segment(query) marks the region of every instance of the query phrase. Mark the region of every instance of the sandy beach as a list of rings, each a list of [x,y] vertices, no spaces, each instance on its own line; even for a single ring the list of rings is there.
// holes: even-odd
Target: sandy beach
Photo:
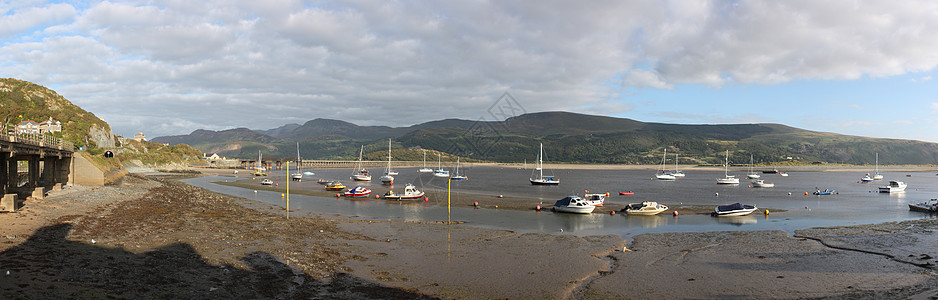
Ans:
[[[938,223],[935,219],[846,227],[799,230],[792,236],[780,231],[756,231],[641,234],[629,242],[616,235],[584,237],[560,234],[522,234],[510,231],[475,228],[468,224],[372,221],[308,212],[292,212],[288,220],[284,208],[203,190],[174,180],[175,176],[129,176],[111,187],[72,187],[50,193],[44,200],[26,200],[18,212],[0,214],[0,299],[64,298],[235,298],[476,299],[509,298],[589,299],[628,298],[886,298],[937,299]]]

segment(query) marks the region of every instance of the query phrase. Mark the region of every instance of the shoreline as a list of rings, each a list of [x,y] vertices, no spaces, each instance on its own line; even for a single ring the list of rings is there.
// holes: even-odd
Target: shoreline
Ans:
[[[510,231],[477,228],[467,224],[451,224],[356,220],[313,212],[298,213],[287,220],[283,208],[243,198],[215,193],[170,179],[133,176],[120,181],[119,185],[100,188],[69,187],[42,200],[28,200],[17,213],[0,214],[0,222],[16,225],[4,229],[6,243],[0,243],[0,265],[12,271],[10,275],[0,276],[0,296],[36,298],[101,298],[105,297],[134,298],[295,298],[426,299],[438,297],[463,299],[528,297],[558,299],[579,298],[815,298],[820,297],[879,298],[938,297],[936,268],[938,220],[933,219],[866,225],[798,230],[793,237],[781,231],[762,231],[679,233],[649,233],[635,236],[630,244],[616,236],[577,236],[561,234],[521,234]]]

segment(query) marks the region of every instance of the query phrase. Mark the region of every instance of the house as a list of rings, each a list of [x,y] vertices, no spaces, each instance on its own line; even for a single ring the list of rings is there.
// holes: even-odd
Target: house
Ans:
[[[225,159],[224,157],[220,157],[217,153],[213,153],[212,155],[204,154],[206,159],[213,160]]]
[[[38,128],[40,133],[47,133],[58,132],[62,131],[62,126],[60,121],[56,121],[51,116],[49,119],[40,123],[39,122]]]
[[[19,134],[36,134],[40,133],[39,123],[31,120],[23,121],[16,125],[16,132]]]
[[[138,132],[140,133],[135,134],[133,139],[139,142],[147,141],[146,140],[146,138],[142,131]]]

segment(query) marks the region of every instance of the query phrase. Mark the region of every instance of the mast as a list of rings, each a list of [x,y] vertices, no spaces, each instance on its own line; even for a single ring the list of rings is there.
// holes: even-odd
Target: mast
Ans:
[[[543,160],[542,162],[543,154],[543,145],[544,144],[540,143],[540,149],[538,159],[538,165],[537,169],[538,169],[540,173],[539,179],[542,179],[543,177]]]
[[[424,148],[423,153],[423,168],[426,168],[426,151]]]
[[[360,153],[359,158],[357,163],[356,168],[353,172],[353,176],[355,173],[355,172],[359,172],[361,170],[360,167],[362,159],[363,151],[363,146],[362,144],[360,151]]]
[[[729,177],[728,176],[728,150],[726,150],[725,159],[724,170],[725,168],[725,178]]]
[[[297,143],[297,171],[299,172],[301,169],[301,161],[300,157],[299,146],[298,141]]]
[[[391,139],[389,139],[388,161],[387,168],[385,173],[386,175],[390,175],[391,159]]]
[[[678,160],[679,154],[677,153],[675,153],[676,157],[675,158],[675,168],[674,170],[676,174],[678,171]]]

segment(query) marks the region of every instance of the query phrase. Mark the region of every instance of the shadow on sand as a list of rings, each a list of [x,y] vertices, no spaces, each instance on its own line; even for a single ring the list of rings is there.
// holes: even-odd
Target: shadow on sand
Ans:
[[[0,253],[0,299],[73,298],[171,298],[204,299],[278,298],[283,299],[328,298],[379,299],[397,298],[416,299],[433,299],[427,296],[398,289],[385,287],[347,274],[340,274],[324,279],[316,279],[281,262],[268,253],[255,252],[240,258],[247,268],[240,268],[230,265],[211,265],[188,244],[180,243],[138,254],[119,248],[98,247],[89,243],[70,241],[65,238],[73,227],[69,223],[42,227],[23,243]]]

